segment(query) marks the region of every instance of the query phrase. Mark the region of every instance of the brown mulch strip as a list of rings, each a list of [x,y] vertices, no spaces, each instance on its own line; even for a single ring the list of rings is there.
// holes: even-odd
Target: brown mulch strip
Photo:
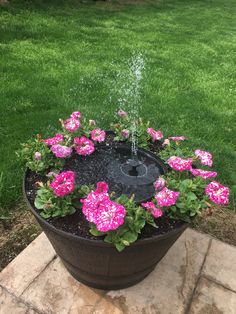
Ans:
[[[236,246],[236,213],[233,211],[226,208],[214,207],[216,208],[212,208],[210,215],[207,211],[202,212],[202,215],[195,220],[193,224],[193,228],[199,231],[207,233],[216,238],[229,244]]]
[[[16,208],[10,218],[6,220],[0,220],[0,271],[12,260],[32,241],[39,235],[42,231],[38,224],[36,222],[32,214],[22,205],[20,207]]]

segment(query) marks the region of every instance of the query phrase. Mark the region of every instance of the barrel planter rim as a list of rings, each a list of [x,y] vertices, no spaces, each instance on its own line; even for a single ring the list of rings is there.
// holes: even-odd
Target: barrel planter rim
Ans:
[[[45,225],[54,232],[64,237],[73,239],[81,242],[88,243],[91,245],[97,246],[114,248],[114,246],[99,239],[95,240],[76,235],[59,229],[52,225],[37,212],[30,203],[27,196],[26,192],[25,185],[28,169],[26,169],[23,178],[23,193],[24,199],[33,214],[37,219],[38,220]],[[126,250],[136,246],[147,244],[149,244],[153,242],[160,241],[166,239],[182,230],[184,231],[187,227],[189,224],[186,222],[182,222],[182,225],[177,227],[170,231],[164,234],[156,235],[154,235],[148,238],[140,239],[139,239],[130,246],[124,249]]]

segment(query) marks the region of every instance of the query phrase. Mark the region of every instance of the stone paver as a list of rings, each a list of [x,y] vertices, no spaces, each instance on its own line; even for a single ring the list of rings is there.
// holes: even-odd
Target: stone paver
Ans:
[[[194,288],[207,251],[210,239],[201,234],[189,229],[183,234],[151,274],[142,282],[132,287],[117,291],[108,292],[107,295],[108,300],[127,313],[133,314],[136,313],[150,313],[173,314],[184,313],[189,298]]]
[[[203,277],[200,280],[195,293],[194,296],[189,313],[190,314],[236,314],[236,294],[233,292]]]
[[[215,281],[236,292],[236,248],[219,241],[213,239],[203,270],[203,274],[209,278]],[[236,314],[236,308],[235,311]]]
[[[234,263],[236,259],[236,248],[223,243],[188,228],[182,235],[155,269],[145,280],[135,286],[121,290],[107,292],[90,288],[76,281],[65,269],[43,233],[0,273],[0,296],[0,314],[36,314],[120,314],[188,314],[236,314],[236,295],[235,291],[236,283],[236,269]]]
[[[95,305],[104,293],[103,291],[89,288],[75,280],[66,270],[59,259],[57,257],[47,268],[25,291],[21,296],[23,300],[32,304],[41,311],[46,313],[75,314],[86,314],[91,312]]]
[[[0,314],[34,314],[38,313],[36,312],[32,309],[31,309],[27,306],[21,302],[15,297],[14,297],[0,287]]]
[[[37,277],[48,264],[56,255],[54,250],[46,237],[44,233],[43,233],[37,238],[19,255],[0,273],[0,284],[6,288],[9,291],[17,296],[19,296],[34,279],[36,277]]]

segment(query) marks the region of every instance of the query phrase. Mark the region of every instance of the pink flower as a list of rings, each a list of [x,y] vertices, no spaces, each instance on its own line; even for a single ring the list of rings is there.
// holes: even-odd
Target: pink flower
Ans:
[[[110,200],[108,193],[108,185],[104,182],[98,182],[97,187],[95,191],[91,191],[85,199],[81,200],[83,204],[82,209],[83,214],[85,215],[87,220],[95,224],[97,229],[102,232],[106,232],[111,230],[115,230],[124,223],[124,218],[126,213],[125,208],[121,205],[114,202]]]
[[[195,177],[199,176],[205,179],[212,178],[210,177],[215,177],[217,176],[217,172],[209,171],[207,171],[199,169],[192,169],[191,172]]]
[[[173,136],[175,137],[170,137],[168,138],[174,141],[182,141],[186,140],[186,137],[182,136]]]
[[[122,118],[127,118],[128,116],[127,112],[123,111],[125,110],[119,109],[117,113],[118,116]]]
[[[105,140],[106,133],[104,133],[106,132],[100,129],[95,129],[91,131],[91,137],[93,141],[102,142]]]
[[[67,172],[62,172],[58,175],[56,177],[52,182],[50,185],[50,186],[53,190],[55,195],[59,197],[63,197],[73,192],[75,188],[75,173],[72,171],[65,171]]]
[[[129,133],[130,133],[128,129],[123,129],[121,132],[122,137],[125,139],[129,138]]]
[[[67,131],[72,133],[76,131],[80,126],[80,121],[76,119],[72,118],[70,118],[64,121],[64,127]]]
[[[53,145],[58,144],[64,141],[64,138],[62,134],[56,134],[54,137],[46,139],[47,140],[44,140],[45,143],[50,146]]]
[[[70,116],[71,118],[76,119],[80,118],[81,117],[81,113],[78,111],[73,112]]]
[[[223,205],[228,205],[229,201],[229,188],[224,186],[217,182],[213,181],[206,186],[205,191],[205,192],[208,196],[210,200],[216,204]]]
[[[89,125],[91,126],[95,126],[96,125],[96,121],[94,120],[89,120]]]
[[[87,196],[86,198],[81,200],[81,203],[83,203],[82,210],[83,213],[88,221],[91,222],[96,223],[97,215],[97,210],[101,203],[110,199],[108,193],[100,193],[96,191],[91,191]]]
[[[173,156],[167,160],[168,165],[175,170],[181,172],[185,170],[191,170],[192,168],[192,160],[191,158],[185,159],[179,157]]]
[[[63,146],[59,144],[55,144],[57,145],[52,145],[51,149],[54,155],[59,158],[65,158],[70,156],[72,152],[72,148],[71,147]]]
[[[41,156],[42,157],[40,152],[35,152],[34,157],[34,159],[38,161],[41,160]]]
[[[177,192],[170,190],[169,189],[165,187],[159,192],[155,195],[155,197],[159,206],[161,207],[175,205],[176,201],[178,198],[180,194],[180,192]]]
[[[160,178],[157,179],[154,183],[154,187],[156,191],[159,191],[163,189],[165,185],[165,179],[160,177]]]
[[[98,230],[102,232],[106,232],[111,230],[115,230],[124,223],[124,218],[126,214],[125,207],[121,205],[110,200],[106,200],[101,203],[97,210],[96,217],[96,221],[95,223]]]
[[[195,150],[195,155],[200,159],[201,163],[201,164],[206,165],[210,167],[213,165],[212,157],[211,153],[207,152],[208,151],[204,151],[197,149],[199,150]]]
[[[79,155],[83,155],[84,156],[89,155],[93,153],[95,149],[93,142],[87,138],[83,136],[79,138],[79,137],[74,138],[74,142],[76,151]]]
[[[148,202],[140,204],[145,208],[147,209],[147,211],[151,212],[152,215],[156,218],[158,218],[162,216],[163,214],[162,210],[156,207],[154,203],[152,202]]]
[[[105,182],[98,182],[97,185],[95,192],[100,193],[107,193],[109,188],[107,183]]]
[[[152,138],[153,142],[159,140],[161,140],[163,137],[163,135],[161,131],[159,130],[160,131],[156,131],[152,128],[148,128],[147,131],[147,132]]]

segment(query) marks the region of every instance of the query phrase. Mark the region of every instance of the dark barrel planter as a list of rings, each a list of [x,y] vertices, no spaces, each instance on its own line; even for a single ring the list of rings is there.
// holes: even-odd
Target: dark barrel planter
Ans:
[[[123,252],[118,252],[115,247],[100,240],[93,240],[80,237],[60,230],[51,225],[38,214],[31,205],[25,192],[25,185],[24,183],[23,191],[26,202],[54,248],[57,254],[61,259],[64,265],[74,278],[83,283],[94,288],[108,290],[112,290],[124,288],[134,285],[146,277],[155,267],[158,262],[162,259],[169,249],[179,237],[187,227],[186,223],[164,235],[154,236],[150,238],[139,240],[129,247],[125,248]]]

